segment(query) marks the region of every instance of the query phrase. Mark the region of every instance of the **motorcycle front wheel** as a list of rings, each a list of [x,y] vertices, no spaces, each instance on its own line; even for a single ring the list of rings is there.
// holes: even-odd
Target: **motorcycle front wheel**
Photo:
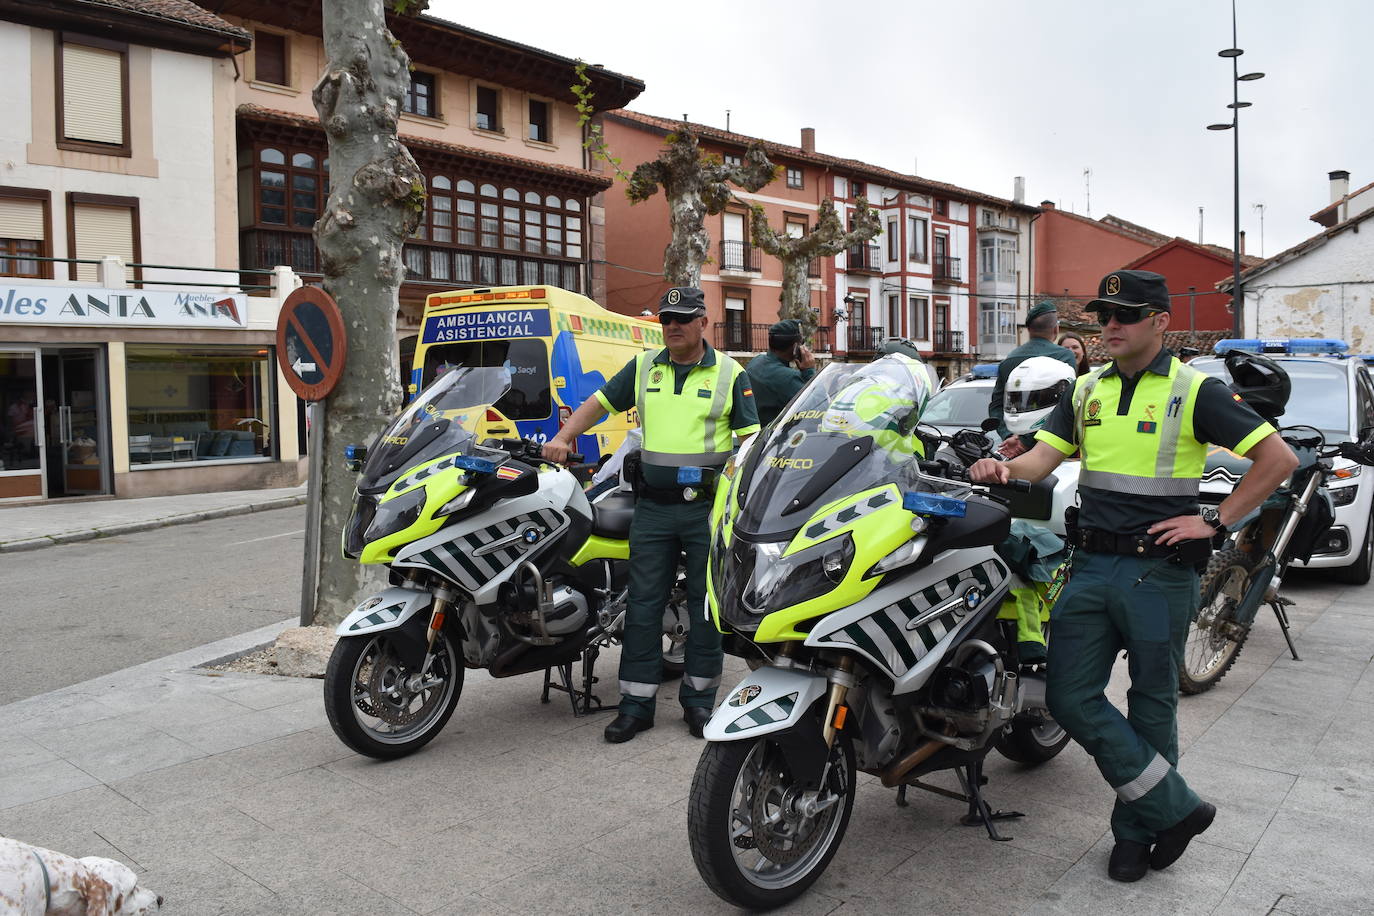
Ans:
[[[855,796],[855,756],[850,740],[841,732],[831,750],[830,767],[819,800],[829,804],[808,817],[802,809],[807,800],[794,781],[781,747],[767,738],[708,744],[698,764],[689,799],[688,827],[692,855],[703,880],[723,900],[746,909],[771,909],[799,897],[823,872],[840,846],[851,814]]]
[[[1248,628],[1236,639],[1234,632],[1227,632],[1226,625],[1234,622],[1234,614],[1250,582],[1251,574],[1248,555],[1233,547],[1226,547],[1211,556],[1201,579],[1199,609],[1189,627],[1179,674],[1179,686],[1181,694],[1194,695],[1208,691],[1219,682],[1234,663],[1249,633]]]
[[[324,678],[325,707],[330,724],[341,741],[357,753],[380,759],[393,759],[415,752],[435,737],[452,715],[461,694],[465,670],[460,655],[446,631],[436,637],[433,663],[422,679],[419,669],[411,670],[398,656],[389,633],[340,638],[332,654]]]

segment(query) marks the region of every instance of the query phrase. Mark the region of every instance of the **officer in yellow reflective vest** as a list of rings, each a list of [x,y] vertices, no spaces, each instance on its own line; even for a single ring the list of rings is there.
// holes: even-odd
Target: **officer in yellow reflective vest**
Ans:
[[[629,596],[619,674],[621,697],[618,717],[604,729],[607,742],[625,742],[653,725],[656,696],[662,676],[662,616],[674,584],[679,556],[685,552],[687,603],[691,618],[686,647],[686,665],[679,696],[690,732],[699,739],[712,709],[722,670],[721,634],[703,618],[710,510],[717,474],[733,450],[735,438],[759,431],[758,416],[746,373],[737,362],[712,348],[702,337],[707,324],[703,291],[695,288],[671,288],[661,297],[659,313],[666,348],[639,354],[576,411],[544,449],[546,459],[562,462],[579,436],[611,412],[638,408],[643,438],[636,507],[630,534]]]
[[[1067,584],[1050,613],[1047,700],[1053,718],[1090,753],[1118,797],[1110,822],[1116,842],[1106,870],[1112,879],[1131,882],[1174,863],[1193,837],[1210,827],[1217,809],[1197,796],[1177,771],[1177,682],[1185,638],[1198,601],[1197,567],[1210,556],[1211,538],[1255,508],[1296,468],[1297,458],[1273,429],[1221,382],[1185,365],[1162,346],[1170,320],[1170,299],[1164,277],[1150,272],[1124,270],[1105,276],[1089,309],[1098,310],[1104,344],[1113,362],[1078,379],[1072,395],[1060,400],[1030,451],[1006,463],[985,459],[969,469],[973,480],[983,482],[1044,478],[1066,457],[1081,449],[1080,514],[1069,541],[1074,549]],[[1208,442],[1253,459],[1252,468],[1219,507],[1199,510],[1199,486]],[[1129,661],[1128,714],[1124,717],[1104,696],[1115,658],[1125,648]]]

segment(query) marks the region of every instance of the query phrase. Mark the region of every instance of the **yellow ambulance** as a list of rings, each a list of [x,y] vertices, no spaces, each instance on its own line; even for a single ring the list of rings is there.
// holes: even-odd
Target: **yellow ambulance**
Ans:
[[[483,434],[495,437],[521,436],[543,442],[553,437],[572,412],[641,350],[663,347],[662,328],[656,321],[623,315],[605,309],[585,296],[552,286],[508,286],[435,293],[428,295],[408,388],[411,397],[445,371],[457,367],[505,367],[511,372],[511,389],[488,413]],[[578,440],[578,449],[590,464],[614,451],[637,421],[634,409],[606,419]]]

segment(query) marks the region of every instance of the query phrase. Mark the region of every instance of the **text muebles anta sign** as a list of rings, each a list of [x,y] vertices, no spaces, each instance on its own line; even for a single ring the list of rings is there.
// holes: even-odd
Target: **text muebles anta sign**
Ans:
[[[175,327],[196,328],[245,328],[247,324],[247,295],[212,292],[135,289],[102,289],[83,287],[0,285],[0,324]]]
[[[422,340],[424,344],[551,336],[551,323],[548,309],[509,308],[477,311],[466,311],[430,317],[424,325]]]

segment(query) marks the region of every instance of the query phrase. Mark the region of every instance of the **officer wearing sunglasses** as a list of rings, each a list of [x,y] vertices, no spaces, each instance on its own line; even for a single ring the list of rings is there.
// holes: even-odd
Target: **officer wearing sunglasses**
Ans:
[[[707,320],[702,289],[683,287],[669,289],[660,300],[658,315],[666,347],[642,352],[577,409],[542,452],[551,460],[563,462],[577,438],[609,413],[638,408],[643,437],[630,542],[629,597],[619,675],[621,698],[618,716],[604,729],[607,742],[621,743],[652,727],[662,671],[662,617],[675,581],[679,557],[685,553],[687,607],[698,611],[705,606],[706,567],[710,533],[709,516],[717,473],[733,451],[735,438],[758,432],[760,425],[748,377],[736,361],[712,348],[703,338]],[[721,633],[697,614],[687,636],[685,671],[678,695],[690,734],[700,738],[714,704],[722,669]]]
[[[1097,311],[1110,364],[1078,378],[1072,397],[1063,398],[1039,432],[1033,450],[1005,463],[984,459],[969,470],[978,482],[1005,482],[1008,478],[1043,479],[1067,456],[1082,452],[1077,518],[1067,519],[1072,550],[1068,582],[1051,611],[1046,695],[1051,714],[1091,755],[1118,797],[1110,822],[1116,841],[1106,870],[1115,881],[1137,881],[1151,869],[1167,868],[1182,854],[1192,838],[1210,827],[1217,809],[1197,796],[1177,771],[1177,674],[1191,617],[1198,607],[1198,568],[1210,557],[1212,538],[1259,505],[1295,468],[1297,459],[1272,428],[1218,380],[1184,364],[1163,347],[1171,317],[1170,298],[1164,277],[1151,272],[1123,270],[1105,276],[1087,309]],[[1199,510],[1199,487],[1209,442],[1253,459],[1252,468],[1219,507]],[[1104,696],[1115,659],[1127,649],[1131,682],[1126,717]]]

